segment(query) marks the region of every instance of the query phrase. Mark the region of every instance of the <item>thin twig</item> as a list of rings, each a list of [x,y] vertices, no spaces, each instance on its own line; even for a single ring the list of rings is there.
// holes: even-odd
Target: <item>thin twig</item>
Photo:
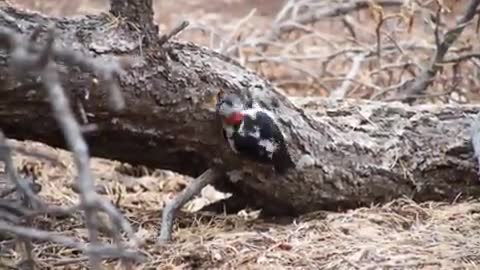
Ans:
[[[189,23],[188,21],[184,21],[172,29],[169,33],[163,35],[159,38],[158,43],[157,45],[162,46],[174,36],[178,34],[188,27]]]
[[[42,47],[31,43],[37,38],[39,30],[35,31],[29,40],[11,30],[0,28],[0,43],[11,52],[11,62],[16,70],[27,70],[39,73],[43,85],[47,91],[54,114],[64,134],[68,147],[73,153],[75,164],[79,172],[78,183],[80,191],[80,206],[85,210],[86,224],[89,234],[91,245],[97,245],[98,234],[96,226],[97,221],[96,210],[104,210],[112,220],[118,250],[124,248],[121,242],[121,229],[127,233],[130,238],[135,239],[132,228],[119,211],[109,202],[101,198],[95,191],[93,175],[89,167],[89,154],[88,147],[82,135],[81,127],[76,121],[60,82],[57,65],[54,61],[58,61],[68,65],[74,66],[94,71],[102,76],[106,84],[112,88],[111,95],[120,94],[119,89],[115,88],[114,77],[120,74],[121,64],[112,61],[111,65],[104,66],[83,55],[67,49],[63,49],[55,45],[53,29],[48,27],[46,42]],[[26,190],[29,197],[39,201],[30,191],[23,186],[21,181],[16,180],[15,170],[8,170],[10,175],[18,190]],[[99,269],[101,256],[91,253],[89,258],[92,269]],[[118,97],[113,97],[118,107],[122,107]],[[7,159],[8,167],[12,167]],[[41,210],[50,209],[45,206]],[[136,240],[131,243],[136,245]]]
[[[475,58],[480,59],[480,53],[476,52],[472,53],[470,53],[461,55],[457,57],[452,57],[444,60],[439,63],[440,64],[444,64],[457,63],[472,59],[473,58]]]
[[[243,18],[239,20],[220,48],[218,50],[220,53],[228,55],[238,47],[238,44],[235,45],[231,47],[229,47],[237,34],[240,28],[254,16],[256,12],[256,9],[254,8]]]
[[[162,215],[162,222],[158,242],[162,244],[167,242],[171,240],[172,231],[174,220],[174,216],[177,211],[187,202],[200,192],[202,188],[211,183],[221,176],[221,172],[217,169],[212,168],[207,170],[194,180],[179,194],[171,201],[167,203],[163,210]]]
[[[305,9],[308,11],[303,14],[291,19],[285,16],[286,12],[284,9],[281,17],[277,18],[276,23],[271,32],[266,38],[268,40],[273,40],[281,34],[290,32],[297,29],[296,25],[302,25],[314,23],[327,18],[340,16],[363,9],[369,8],[370,2],[369,0],[357,0],[353,1],[349,1],[344,3],[332,3],[328,1],[323,4],[319,7]],[[400,0],[379,0],[374,2],[380,6],[401,6],[404,2]],[[291,6],[293,4],[289,2]]]
[[[93,176],[89,167],[89,156],[88,147],[82,136],[81,130],[70,109],[68,100],[64,94],[54,62],[48,62],[42,74],[42,82],[48,93],[52,108],[54,112],[54,116],[59,123],[66,140],[69,149],[72,151],[75,163],[79,173],[78,182],[79,180],[80,199],[85,211],[86,223],[91,243],[95,245],[99,243],[96,222],[98,218],[94,209],[97,200]],[[90,259],[90,264],[93,269],[100,269],[100,259],[96,254],[91,254]],[[53,44],[53,29],[51,31],[52,42]],[[51,47],[44,50],[50,53]]]
[[[347,93],[348,89],[353,81],[354,77],[358,74],[361,66],[361,64],[365,58],[365,54],[360,54],[353,57],[352,64],[351,68],[345,79],[342,83],[340,87],[332,91],[330,97],[336,99],[346,98],[345,97]]]
[[[445,55],[453,44],[460,36],[465,28],[469,23],[475,17],[477,8],[480,4],[480,0],[471,0],[470,4],[466,8],[465,12],[454,28],[446,32],[441,38],[437,36],[437,46],[435,54],[429,66],[425,68],[422,73],[414,80],[410,87],[405,90],[404,95],[407,96],[406,102],[411,102],[415,100],[415,98],[407,98],[411,96],[421,96],[432,82],[434,77],[442,66],[437,65],[442,62]]]
[[[382,35],[381,37],[382,32],[381,30],[382,27],[385,23],[387,21],[390,19],[401,17],[402,16],[398,14],[394,14],[390,15],[384,17],[383,14],[382,14],[375,30],[377,38],[377,57],[379,61],[379,65],[381,65],[381,61],[382,53],[381,55],[382,49],[381,51],[382,45],[381,46]],[[393,37],[392,40],[394,40]]]
[[[140,261],[144,258],[136,251],[119,248],[113,245],[108,244],[98,245],[86,244],[81,242],[76,239],[60,235],[56,233],[15,225],[10,225],[0,220],[0,231],[7,232],[27,238],[43,241],[49,241],[60,244],[64,246],[77,249],[89,255],[95,254],[97,256],[113,258],[126,258]]]

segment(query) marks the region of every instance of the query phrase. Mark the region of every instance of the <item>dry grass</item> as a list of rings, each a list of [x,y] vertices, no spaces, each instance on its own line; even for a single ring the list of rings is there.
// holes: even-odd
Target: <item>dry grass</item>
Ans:
[[[342,213],[317,212],[282,225],[246,215],[226,216],[211,216],[207,214],[186,213],[191,206],[187,205],[177,222],[174,234],[174,244],[161,247],[155,245],[162,206],[172,193],[178,192],[185,184],[185,177],[169,172],[161,171],[147,172],[126,167],[117,162],[101,159],[94,159],[91,164],[100,185],[111,201],[117,201],[120,208],[135,228],[137,235],[143,242],[141,248],[148,258],[146,264],[138,265],[135,269],[376,269],[452,269],[460,267],[474,268],[480,261],[480,202],[474,201],[455,203],[431,203],[417,204],[404,198],[384,205],[358,209]],[[17,154],[15,160],[19,167],[26,164],[34,165],[42,187],[41,196],[55,205],[72,205],[78,200],[77,195],[70,187],[74,171],[69,153],[37,143],[27,142],[14,142],[18,146],[46,154],[58,162],[48,161]],[[49,269],[79,269],[87,263],[86,257],[76,252],[54,244],[35,243],[35,252],[39,264]],[[81,218],[77,215],[71,218],[57,219],[37,218],[35,222],[38,227],[55,231],[86,241],[88,237]],[[11,250],[0,258],[0,262],[7,263],[19,259],[19,254]],[[213,192],[204,192],[203,198],[197,198],[197,204],[220,199]],[[107,264],[114,268],[119,262],[114,261]],[[2,241],[5,248],[10,241]]]
[[[479,201],[417,204],[404,198],[385,205],[358,209],[342,213],[314,213],[283,225],[256,219],[254,213],[245,213],[234,216],[210,216],[196,213],[182,214],[176,224],[173,245],[161,247],[154,245],[164,203],[185,186],[189,178],[169,172],[134,168],[113,161],[94,158],[92,165],[100,190],[112,201],[116,202],[144,241],[142,247],[149,260],[143,265],[137,265],[135,269],[466,269],[475,269],[480,260],[480,205]],[[341,84],[352,65],[350,58],[346,54],[332,60],[325,74],[321,73],[322,64],[329,55],[342,48],[376,45],[375,24],[367,11],[351,15],[358,23],[359,40],[352,42],[347,31],[338,19],[317,23],[310,27],[316,31],[303,33],[292,33],[283,37],[280,46],[272,46],[261,54],[248,41],[266,35],[280,5],[273,1],[211,1],[208,5],[203,1],[164,1],[156,1],[157,11],[156,15],[162,31],[175,24],[185,15],[194,25],[179,37],[217,49],[222,49],[222,43],[218,36],[230,36],[244,42],[229,54],[281,87],[290,95],[327,95]],[[18,165],[34,163],[42,187],[41,196],[55,205],[72,205],[78,201],[78,196],[71,187],[75,173],[69,153],[34,142],[15,142],[23,147],[47,153],[55,162],[18,154],[14,158]],[[397,51],[379,61],[375,56],[364,62],[355,82],[348,92],[348,96],[369,98],[376,94],[374,85],[384,88],[396,84],[407,76],[401,69],[394,67],[379,70],[379,66],[389,62],[401,62],[407,59]],[[431,102],[453,102],[470,102],[478,99],[480,77],[472,62],[460,63],[460,83],[454,85],[452,71],[449,67],[441,76],[437,76],[434,86],[430,88]],[[50,243],[35,243],[35,251],[40,265],[47,269],[79,269],[86,265],[87,258],[75,251]],[[85,14],[106,8],[106,1],[81,1],[74,5],[58,5],[54,8],[46,1],[16,0],[15,4],[26,5],[53,15]],[[432,52],[433,36],[419,17],[410,33],[402,26],[396,35],[397,39],[424,45],[424,48],[407,50],[417,61],[424,62]],[[37,218],[35,223],[38,227],[75,236],[84,241],[88,238],[81,216],[72,218],[56,219]],[[183,209],[192,211],[223,196],[209,189]],[[474,41],[479,39],[475,29],[469,29],[456,46],[458,50],[470,46],[473,51],[480,48]],[[0,256],[0,263],[12,264],[21,256],[13,249],[7,249],[9,240],[0,242],[1,250],[10,250]],[[454,11],[448,18],[452,19],[462,6],[452,1],[443,1],[453,3]],[[253,7],[259,8],[256,13],[243,20]],[[109,269],[116,269],[118,261],[108,262]],[[170,11],[181,8],[182,14]]]
[[[406,199],[397,200],[385,205],[358,209],[342,213],[316,212],[284,225],[256,219],[247,215],[225,216],[210,216],[206,214],[183,213],[180,217],[174,234],[175,244],[159,247],[154,244],[160,220],[160,210],[165,201],[185,185],[185,177],[164,171],[147,172],[123,166],[117,162],[101,159],[94,159],[91,164],[99,183],[109,200],[116,201],[137,232],[137,236],[145,242],[141,246],[149,260],[135,269],[343,269],[372,269],[376,268],[415,269],[453,269],[457,267],[473,267],[480,262],[480,202],[474,201],[455,203],[430,203],[418,204]],[[16,141],[17,145],[45,153],[59,162],[44,161],[19,154],[14,157],[19,166],[27,164],[34,165],[42,188],[40,195],[55,205],[72,205],[79,199],[71,187],[74,174],[70,153],[37,143]],[[76,252],[54,244],[35,243],[35,252],[41,266],[62,269],[78,269],[86,264],[86,258]],[[80,216],[73,218],[57,219],[37,218],[36,223],[38,227],[61,232],[85,241],[88,237]],[[217,200],[211,192],[205,192],[202,198],[197,198],[197,204]],[[19,259],[19,254],[12,251],[0,259],[3,263]],[[113,261],[109,265],[113,267],[119,262]],[[8,241],[4,241],[2,245],[8,245]]]

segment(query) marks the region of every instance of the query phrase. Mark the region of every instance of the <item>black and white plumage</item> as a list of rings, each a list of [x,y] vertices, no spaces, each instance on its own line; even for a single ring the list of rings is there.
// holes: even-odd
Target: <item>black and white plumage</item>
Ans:
[[[273,165],[276,172],[283,174],[294,165],[287,150],[283,135],[276,122],[271,112],[260,108],[247,108],[239,97],[233,94],[229,94],[220,99],[217,104],[217,113],[222,119],[223,134],[231,149],[236,153],[257,162]]]

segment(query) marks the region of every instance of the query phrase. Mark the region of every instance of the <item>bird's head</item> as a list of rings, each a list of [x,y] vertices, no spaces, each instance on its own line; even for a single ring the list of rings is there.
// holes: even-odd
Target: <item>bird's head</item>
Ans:
[[[243,120],[244,116],[243,112],[245,108],[243,103],[239,96],[232,94],[227,94],[219,98],[216,107],[217,114],[221,117],[223,122],[228,125],[236,125],[240,124]]]

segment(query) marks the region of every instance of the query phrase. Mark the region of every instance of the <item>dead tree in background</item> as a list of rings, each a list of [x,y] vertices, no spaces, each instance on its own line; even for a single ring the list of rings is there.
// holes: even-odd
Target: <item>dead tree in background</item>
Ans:
[[[92,75],[80,68],[65,68],[60,77],[80,120],[85,124],[94,124],[96,129],[85,133],[92,155],[167,169],[197,177],[208,169],[220,166],[226,173],[213,184],[223,190],[227,189],[252,207],[261,207],[267,212],[275,214],[295,214],[322,209],[348,208],[378,202],[384,202],[403,195],[410,196],[417,200],[446,199],[480,195],[480,188],[469,135],[469,125],[478,108],[471,106],[432,106],[412,107],[402,104],[346,100],[312,99],[292,100],[280,94],[267,82],[226,56],[190,43],[177,42],[158,37],[150,1],[134,1],[112,0],[110,12],[117,18],[105,14],[74,19],[56,19],[3,7],[0,19],[0,26],[29,35],[39,26],[54,22],[58,35],[57,46],[70,47],[80,52],[106,60],[135,56],[139,59],[119,78],[121,90],[126,102],[125,109],[115,112],[109,109],[109,92]],[[229,150],[223,141],[214,114],[215,97],[220,90],[227,92],[235,92],[252,99],[278,115],[281,128],[287,138],[290,153],[297,164],[297,169],[280,178],[270,168],[240,159]],[[55,146],[67,148],[41,86],[34,75],[19,82],[8,71],[8,54],[2,50],[0,68],[0,128],[11,138],[36,140]],[[39,40],[45,40],[46,33],[39,33]]]

